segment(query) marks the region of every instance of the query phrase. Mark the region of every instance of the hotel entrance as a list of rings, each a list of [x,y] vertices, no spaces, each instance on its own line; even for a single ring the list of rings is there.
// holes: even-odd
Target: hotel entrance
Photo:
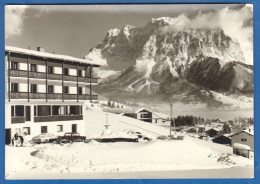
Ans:
[[[9,145],[11,142],[11,129],[5,129],[5,144]]]

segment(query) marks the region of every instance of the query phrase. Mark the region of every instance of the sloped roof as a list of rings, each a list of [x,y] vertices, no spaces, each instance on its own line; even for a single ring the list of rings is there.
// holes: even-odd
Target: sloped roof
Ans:
[[[220,137],[225,137],[231,139],[231,134],[224,134],[220,135],[212,139],[216,139]]]
[[[89,64],[96,65],[105,66],[106,64],[106,63],[99,61],[92,61],[78,58],[70,56],[64,55],[56,54],[45,52],[38,51],[34,50],[26,49],[10,46],[5,46],[5,51],[10,52],[29,55],[40,57],[49,58],[55,59],[68,61],[77,62],[85,64]]]
[[[231,138],[233,136],[241,133],[244,132],[250,135],[254,136],[254,132],[251,130],[250,132],[247,128],[247,130],[243,130],[238,132],[231,135],[230,134]]]

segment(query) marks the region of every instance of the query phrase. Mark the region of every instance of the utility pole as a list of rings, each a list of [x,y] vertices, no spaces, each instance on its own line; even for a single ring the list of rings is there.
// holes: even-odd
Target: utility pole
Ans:
[[[173,121],[174,129],[174,135],[176,135],[176,131],[175,122],[173,118],[173,103],[174,102],[170,101],[170,137],[171,135],[172,127],[172,123]]]
[[[107,130],[110,125],[108,125],[108,114],[106,114],[106,125],[104,125]]]
[[[172,101],[170,101],[170,135],[169,135],[171,138],[172,125],[172,104],[173,106]]]

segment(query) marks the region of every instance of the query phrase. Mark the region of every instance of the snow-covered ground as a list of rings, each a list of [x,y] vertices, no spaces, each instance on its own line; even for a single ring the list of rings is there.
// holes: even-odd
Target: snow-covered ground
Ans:
[[[158,140],[150,142],[132,143],[100,143],[93,141],[89,143],[77,143],[60,145],[56,144],[43,144],[30,147],[14,147],[6,146],[6,178],[15,178],[15,175],[27,171],[32,175],[36,174],[57,173],[83,173],[104,172],[159,171],[182,170],[207,169],[220,169],[241,166],[253,166],[253,161],[248,159],[230,154],[230,147],[223,146],[208,142],[206,144],[202,144],[191,138],[185,137],[184,141]]]
[[[187,170],[225,169],[236,167],[253,166],[253,160],[238,156],[232,154],[232,148],[227,146],[201,140],[184,135],[184,140],[157,140],[132,143],[128,142],[106,143],[100,143],[93,141],[88,143],[58,144],[46,144],[32,145],[27,143],[25,147],[16,147],[6,146],[5,152],[6,158],[6,167],[5,172],[6,179],[31,178],[47,178],[52,176],[56,173],[55,178],[62,178],[65,174],[80,173],[84,174],[89,173],[141,172]],[[87,117],[86,128],[87,138],[99,136],[103,133],[106,120],[106,114],[108,114],[109,129],[113,132],[117,132],[121,135],[119,132],[126,130],[140,131],[144,134],[149,135],[155,138],[161,135],[169,135],[169,129],[124,116],[106,113],[95,108],[87,111]],[[26,175],[23,173],[30,173]]]
[[[112,131],[113,132],[118,132],[128,130],[140,131],[147,135],[155,136],[164,135],[168,135],[169,133],[169,129],[145,122],[135,119],[121,115],[105,112],[103,112],[98,109],[94,109],[92,110],[88,110],[86,114],[87,118],[86,123],[86,136],[89,137],[95,137],[100,136],[103,130],[104,130],[104,126],[106,123],[106,118],[108,115],[108,121],[109,127]]]

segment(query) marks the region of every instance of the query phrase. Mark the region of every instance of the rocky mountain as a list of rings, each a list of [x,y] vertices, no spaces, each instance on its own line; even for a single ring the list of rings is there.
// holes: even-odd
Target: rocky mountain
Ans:
[[[226,35],[222,29],[218,28],[211,29],[205,28],[191,28],[183,27],[177,24],[172,25],[172,18],[164,17],[163,18],[153,19],[142,27],[135,27],[126,25],[121,29],[113,29],[109,30],[104,40],[89,52],[91,53],[99,51],[101,59],[106,59],[108,66],[101,69],[98,73],[103,78],[101,84],[94,89],[98,92],[110,98],[116,97],[124,99],[128,98],[144,100],[159,100],[167,101],[175,98],[181,101],[187,101],[187,99],[211,103],[214,101],[209,94],[211,90],[226,94],[240,94],[252,96],[253,92],[253,66],[245,64],[245,58],[238,42]],[[208,93],[202,93],[202,91],[208,91]]]

